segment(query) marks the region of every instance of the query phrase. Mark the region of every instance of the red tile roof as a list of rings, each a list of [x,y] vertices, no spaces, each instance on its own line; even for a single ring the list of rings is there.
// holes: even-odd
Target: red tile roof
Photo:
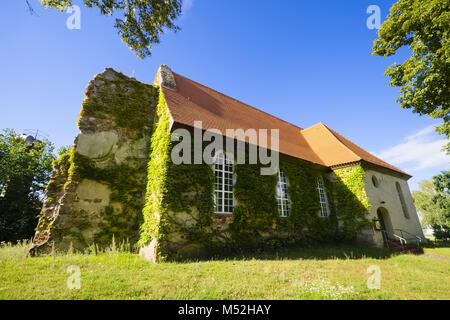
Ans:
[[[331,167],[353,162],[364,161],[392,170],[407,176],[411,177],[409,174],[395,167],[366,151],[327,126],[322,123],[319,123],[306,129],[302,130],[302,134],[308,142],[312,149],[320,158],[325,165]]]
[[[207,87],[173,72],[176,84],[176,90],[161,86],[169,110],[175,122],[194,127],[194,121],[202,121],[203,130],[212,129],[219,129],[226,136],[226,129],[268,129],[268,139],[270,142],[270,129],[279,129],[279,152],[297,158],[325,166],[330,167],[363,160],[408,176],[408,174],[389,164],[369,153],[331,129],[321,123],[315,125],[307,129],[303,129]]]

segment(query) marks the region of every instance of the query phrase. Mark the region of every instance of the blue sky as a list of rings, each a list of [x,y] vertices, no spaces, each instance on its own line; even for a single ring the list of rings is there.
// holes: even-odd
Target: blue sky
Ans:
[[[65,25],[70,14],[42,8],[37,0],[29,0],[38,15],[30,16],[24,0],[3,0],[0,16],[2,46],[0,52],[1,74],[0,83],[1,103],[0,128],[29,129],[41,129],[57,147],[71,143],[78,132],[76,122],[87,83],[107,66],[151,84],[159,65],[165,63],[178,73],[304,128],[321,121],[367,150],[415,176],[410,181],[410,189],[417,189],[417,183],[448,168],[450,159],[438,150],[444,141],[431,128],[440,122],[400,108],[396,101],[399,89],[390,87],[383,71],[394,62],[402,62],[406,57],[407,49],[394,57],[384,58],[371,55],[372,42],[376,37],[376,30],[367,29],[366,21],[369,16],[365,11],[369,5],[379,5],[383,21],[394,1],[374,0],[322,1],[186,0],[184,14],[178,21],[181,31],[164,35],[161,44],[155,46],[151,57],[142,60],[137,57],[122,43],[113,26],[113,18],[100,15],[97,9],[84,7],[81,1],[73,1],[81,6],[81,30],[70,30]]]

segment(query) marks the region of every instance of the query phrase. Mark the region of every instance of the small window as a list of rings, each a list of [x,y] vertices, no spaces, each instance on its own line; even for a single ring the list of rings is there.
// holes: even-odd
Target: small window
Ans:
[[[324,182],[322,177],[319,177],[317,180],[319,197],[320,205],[320,216],[323,217],[328,217],[330,214],[328,203],[328,201],[324,185]]]
[[[287,191],[287,180],[283,171],[278,171],[278,180],[276,188],[276,195],[278,207],[278,210],[281,217],[288,217],[290,214],[290,205],[288,196]]]
[[[375,187],[378,187],[379,185],[378,179],[377,179],[375,175],[373,175],[372,178],[372,182]]]
[[[215,213],[226,214],[232,214],[233,210],[233,161],[223,153],[216,154],[214,165],[215,185],[215,192],[214,192],[216,208]]]
[[[396,187],[399,199],[401,203],[402,210],[405,217],[409,219],[409,215],[402,191],[401,187],[399,183],[400,182],[396,182]]]

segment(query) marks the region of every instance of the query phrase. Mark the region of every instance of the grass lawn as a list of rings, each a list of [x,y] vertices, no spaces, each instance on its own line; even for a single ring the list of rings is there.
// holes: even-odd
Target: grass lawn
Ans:
[[[439,256],[444,257],[450,258],[450,247],[443,247],[439,248],[424,248],[424,253],[428,253]]]
[[[450,299],[450,261],[435,259],[407,254],[393,254],[383,249],[371,249],[352,247],[329,247],[313,249],[290,249],[277,254],[258,254],[250,256],[204,261],[176,262],[153,264],[147,262],[135,254],[127,252],[110,252],[94,255],[69,254],[44,257],[25,258],[26,246],[11,246],[3,245],[0,249],[0,299]],[[367,268],[373,265],[379,266],[381,273],[381,289],[368,289],[366,283],[370,276],[367,272]],[[70,265],[79,266],[81,273],[81,289],[67,289],[67,280],[70,275],[67,270]],[[450,257],[450,248],[429,248],[425,252]]]

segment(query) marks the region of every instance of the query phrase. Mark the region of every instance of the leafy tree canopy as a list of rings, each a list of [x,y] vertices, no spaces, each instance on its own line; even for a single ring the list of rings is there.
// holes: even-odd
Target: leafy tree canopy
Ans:
[[[101,14],[110,16],[117,15],[115,22],[115,28],[117,28],[123,42],[137,55],[141,58],[152,55],[150,49],[153,45],[160,42],[160,37],[166,29],[174,31],[178,31],[179,27],[175,25],[174,20],[181,14],[182,6],[182,0],[84,0],[85,5],[90,8],[99,7]],[[72,6],[72,0],[40,0],[45,8],[54,8],[61,11]]]
[[[450,226],[450,170],[441,172],[441,174],[434,176],[432,180],[427,180],[423,181],[419,184],[420,188],[420,191],[413,191],[412,194],[416,208],[422,213],[422,226],[432,226],[435,232],[435,236],[441,233],[443,229],[448,230]]]
[[[40,141],[36,140],[32,143],[25,141],[25,139],[10,129],[0,131],[0,241],[13,241],[32,238],[37,223],[37,216],[42,203],[43,192],[49,179],[52,167],[52,163],[55,158],[52,152],[53,148],[52,144],[48,141]]]
[[[447,140],[450,136],[450,41],[449,37],[450,27],[450,0],[399,0],[392,7],[387,19],[382,25],[378,33],[379,38],[374,41],[373,54],[383,56],[390,56],[396,53],[398,49],[407,45],[411,51],[411,57],[401,64],[394,63],[384,73],[390,77],[390,86],[400,87],[400,95],[397,101],[401,104],[401,108],[410,108],[421,115],[426,114],[433,118],[443,118],[443,123],[435,129],[440,133],[446,135]],[[450,153],[450,142],[446,147],[447,153]]]
[[[441,214],[439,206],[433,201],[434,197],[438,194],[435,189],[432,181],[428,180],[425,180],[419,183],[420,191],[412,191],[412,194],[416,208],[419,210],[422,216],[422,224],[424,227],[442,223]]]
[[[57,152],[58,156],[62,156],[61,155],[69,153],[71,148],[72,148],[72,145],[65,145],[58,148]]]
[[[450,170],[446,171],[442,171],[439,175],[433,177],[433,181],[435,189],[440,193],[449,196],[450,194]]]

